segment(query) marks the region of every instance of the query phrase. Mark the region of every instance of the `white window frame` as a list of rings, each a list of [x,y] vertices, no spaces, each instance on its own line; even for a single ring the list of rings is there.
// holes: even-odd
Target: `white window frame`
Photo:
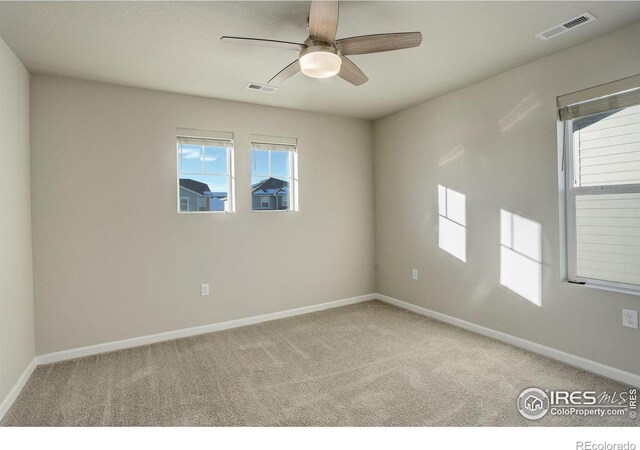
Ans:
[[[578,284],[613,291],[640,295],[640,285],[577,276],[577,239],[576,196],[583,195],[633,194],[640,193],[640,184],[625,184],[590,186],[574,186],[576,163],[574,159],[574,148],[575,138],[573,132],[573,125],[574,121],[600,114],[605,111],[617,111],[638,104],[638,89],[632,86],[640,86],[640,75],[559,97],[558,102],[560,118],[558,123],[563,131],[562,148],[563,156],[560,161],[564,172],[564,193],[566,220],[566,257],[567,281]],[[607,108],[607,104],[616,106]]]
[[[269,196],[265,195],[261,195],[260,198],[260,208],[263,209],[268,209],[270,206],[270,200]],[[266,201],[266,207],[265,204],[265,199]]]
[[[289,152],[289,164],[291,172],[289,186],[289,199],[286,209],[277,209],[277,198],[276,201],[276,209],[263,209],[261,204],[260,209],[254,209],[252,203],[252,212],[256,212],[260,213],[271,212],[281,213],[286,212],[299,212],[299,186],[298,163],[298,138],[261,135],[251,135],[251,154],[254,150],[265,151],[285,151]],[[255,174],[252,166],[250,169],[250,179],[253,186],[253,176],[264,177],[271,177],[271,163],[269,157],[269,164],[268,173],[264,174],[259,173]],[[255,145],[262,147],[274,147],[270,149],[266,148],[260,148],[256,149]]]
[[[187,197],[180,197],[180,202],[179,207],[181,212],[187,212],[189,211],[190,203],[189,198]],[[186,201],[186,209],[183,210],[182,207],[182,202],[185,201]]]
[[[197,214],[214,213],[218,214],[223,213],[231,214],[235,213],[235,177],[234,154],[234,134],[230,132],[210,131],[181,128],[176,130],[177,186],[178,210],[178,214]],[[227,201],[224,202],[225,210],[221,211],[182,211],[180,203],[181,199],[180,194],[180,175],[199,175],[226,176],[228,181],[227,196]],[[180,152],[181,138],[185,139],[202,140],[204,148],[206,141],[221,141],[225,143],[227,163],[227,173],[208,173],[205,169],[206,166],[203,158],[202,162],[202,171],[198,173],[193,173],[181,172],[181,166]]]

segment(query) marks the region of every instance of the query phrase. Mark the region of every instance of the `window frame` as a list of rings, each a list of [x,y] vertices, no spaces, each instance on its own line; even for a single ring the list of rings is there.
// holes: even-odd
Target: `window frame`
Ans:
[[[260,213],[278,213],[299,212],[299,186],[298,163],[299,156],[298,151],[298,139],[294,138],[260,135],[252,135],[250,146],[250,161],[253,162],[253,151],[272,151],[289,152],[290,179],[289,184],[289,198],[286,209],[277,209],[277,196],[274,196],[275,202],[275,209],[263,209],[262,204],[259,209],[253,209],[253,200],[251,202],[251,212]],[[253,176],[264,177],[266,176],[271,177],[271,163],[269,160],[269,174],[254,174],[252,164],[250,168],[250,187],[253,187]],[[257,145],[266,147],[273,146],[273,149],[256,149],[253,145]],[[249,194],[253,197],[253,189]]]
[[[179,128],[176,131],[176,168],[177,210],[178,214],[202,214],[213,213],[234,214],[236,210],[235,193],[234,134],[229,132],[210,131]],[[194,175],[223,177],[227,176],[227,201],[224,202],[225,209],[221,211],[203,210],[205,211],[185,211],[181,210],[181,199],[185,197],[180,197],[180,181],[181,175],[190,175]],[[209,141],[218,141],[228,143],[224,146],[226,150],[227,170],[226,174],[220,173],[210,173],[206,172],[206,165],[203,152],[202,159],[202,171],[198,173],[192,172],[181,172],[181,139],[200,140],[204,142]],[[207,145],[202,143],[202,152]]]
[[[573,130],[574,121],[579,120],[601,114],[600,112],[559,121],[563,128],[564,176],[564,189],[566,220],[566,258],[567,282],[618,292],[640,295],[640,285],[585,277],[577,275],[577,228],[576,197],[583,195],[591,196],[617,194],[640,194],[640,183],[634,184],[623,184],[588,186],[574,186],[576,164],[574,152],[574,146],[575,140]],[[620,108],[612,108],[611,111],[620,111],[633,105],[627,105]]]

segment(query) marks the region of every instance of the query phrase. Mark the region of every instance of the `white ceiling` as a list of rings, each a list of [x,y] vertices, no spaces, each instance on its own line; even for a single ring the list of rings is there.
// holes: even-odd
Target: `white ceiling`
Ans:
[[[313,80],[299,74],[283,83],[275,95],[243,89],[249,81],[264,82],[297,57],[296,53],[284,50],[220,43],[222,34],[302,42],[307,37],[306,24],[310,2],[235,2],[0,2],[0,34],[31,72],[54,74],[154,89],[371,119],[375,119],[473,83],[522,64],[576,45],[640,20],[640,2],[582,2],[341,2],[338,38],[366,34],[406,31],[422,31],[422,47],[394,52],[351,57],[371,79],[364,86],[355,87],[337,77],[326,80]],[[545,42],[536,39],[534,34],[588,10],[597,17],[597,21]]]

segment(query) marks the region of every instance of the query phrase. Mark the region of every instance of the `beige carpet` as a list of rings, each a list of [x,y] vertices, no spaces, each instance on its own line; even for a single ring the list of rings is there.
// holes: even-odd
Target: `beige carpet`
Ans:
[[[2,422],[3,426],[179,426],[183,425],[346,426],[556,425],[640,425],[638,421],[625,418],[546,417],[534,422],[522,418],[515,407],[517,398],[522,389],[533,386],[551,389],[582,389],[618,391],[628,388],[615,382],[378,301],[373,301],[281,320],[38,367]]]

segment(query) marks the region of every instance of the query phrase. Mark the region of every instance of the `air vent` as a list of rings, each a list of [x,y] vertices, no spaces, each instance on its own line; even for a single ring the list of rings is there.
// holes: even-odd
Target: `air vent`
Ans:
[[[571,30],[590,22],[596,20],[596,17],[586,11],[585,13],[570,19],[563,23],[557,25],[535,35],[542,40],[547,40],[565,33]]]
[[[245,88],[249,90],[260,91],[273,94],[274,93],[278,90],[278,88],[274,86],[267,85],[253,82],[247,84]]]

